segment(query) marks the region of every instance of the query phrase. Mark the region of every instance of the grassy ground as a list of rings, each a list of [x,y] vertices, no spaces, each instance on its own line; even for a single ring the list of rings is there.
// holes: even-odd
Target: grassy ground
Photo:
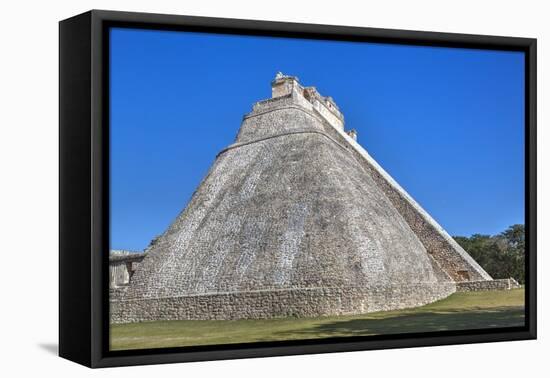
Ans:
[[[205,321],[163,321],[116,325],[111,325],[111,350],[119,350],[198,345],[238,343],[262,341],[305,339],[348,336],[455,330],[518,326],[524,325],[524,289],[518,289],[509,291],[496,291],[456,293],[445,299],[419,308],[405,310],[382,312],[361,315],[313,318],[290,318],[261,320]]]

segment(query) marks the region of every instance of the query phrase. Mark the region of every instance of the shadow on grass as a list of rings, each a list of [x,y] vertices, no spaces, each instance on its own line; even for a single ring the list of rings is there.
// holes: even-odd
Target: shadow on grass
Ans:
[[[496,308],[479,310],[435,311],[397,315],[385,318],[374,318],[343,320],[338,320],[320,324],[301,330],[285,331],[277,333],[276,336],[281,337],[299,336],[305,338],[312,338],[332,336],[351,336],[391,334],[453,330],[480,329],[524,326],[524,307],[502,307]]]
[[[149,322],[112,325],[110,337],[112,350],[120,350],[187,346],[192,345],[213,345],[270,341],[317,339],[321,338],[400,334],[460,330],[469,330],[514,327],[524,326],[525,320],[522,291],[510,291],[496,294],[492,292],[460,294],[448,299],[419,308],[336,317],[300,318],[284,318],[249,320],[189,320]]]

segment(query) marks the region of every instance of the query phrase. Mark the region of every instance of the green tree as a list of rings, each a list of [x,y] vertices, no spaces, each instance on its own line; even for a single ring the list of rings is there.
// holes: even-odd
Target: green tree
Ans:
[[[511,226],[501,233],[493,236],[487,235],[475,234],[469,237],[457,236],[453,238],[495,279],[502,278],[514,278],[523,284],[525,280],[525,229],[524,225],[517,224]]]

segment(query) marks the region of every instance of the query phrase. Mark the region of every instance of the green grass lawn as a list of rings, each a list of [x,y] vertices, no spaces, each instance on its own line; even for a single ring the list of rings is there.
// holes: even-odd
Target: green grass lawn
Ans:
[[[524,325],[524,288],[507,291],[493,291],[456,293],[445,299],[425,306],[412,309],[356,315],[312,318],[289,318],[258,320],[204,320],[164,321],[111,325],[111,350],[119,350],[199,345],[204,345],[284,340],[308,339],[332,337],[438,331],[445,330],[458,330],[520,326]]]

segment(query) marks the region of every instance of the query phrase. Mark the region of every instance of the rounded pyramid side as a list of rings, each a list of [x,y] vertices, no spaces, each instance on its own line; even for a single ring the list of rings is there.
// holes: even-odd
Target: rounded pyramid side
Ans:
[[[299,108],[282,104],[264,112],[255,112],[244,120],[236,145],[221,153],[187,206],[152,248],[136,273],[127,292],[127,300],[152,300],[246,293],[282,293],[288,291],[308,291],[317,298],[309,296],[286,300],[264,298],[248,305],[270,308],[276,300],[300,314],[298,301],[302,301],[305,313],[314,308],[313,314],[359,312],[415,306],[445,297],[455,290],[454,285],[430,258],[421,242],[369,175],[346,148],[323,132],[323,126],[319,118]],[[326,290],[337,290],[332,302],[324,303],[319,296],[327,297]],[[182,315],[176,308],[174,317],[193,318],[193,314]],[[222,312],[216,318],[241,316]],[[358,296],[352,302],[346,295],[353,292]],[[246,317],[256,317],[255,313],[245,309]]]

